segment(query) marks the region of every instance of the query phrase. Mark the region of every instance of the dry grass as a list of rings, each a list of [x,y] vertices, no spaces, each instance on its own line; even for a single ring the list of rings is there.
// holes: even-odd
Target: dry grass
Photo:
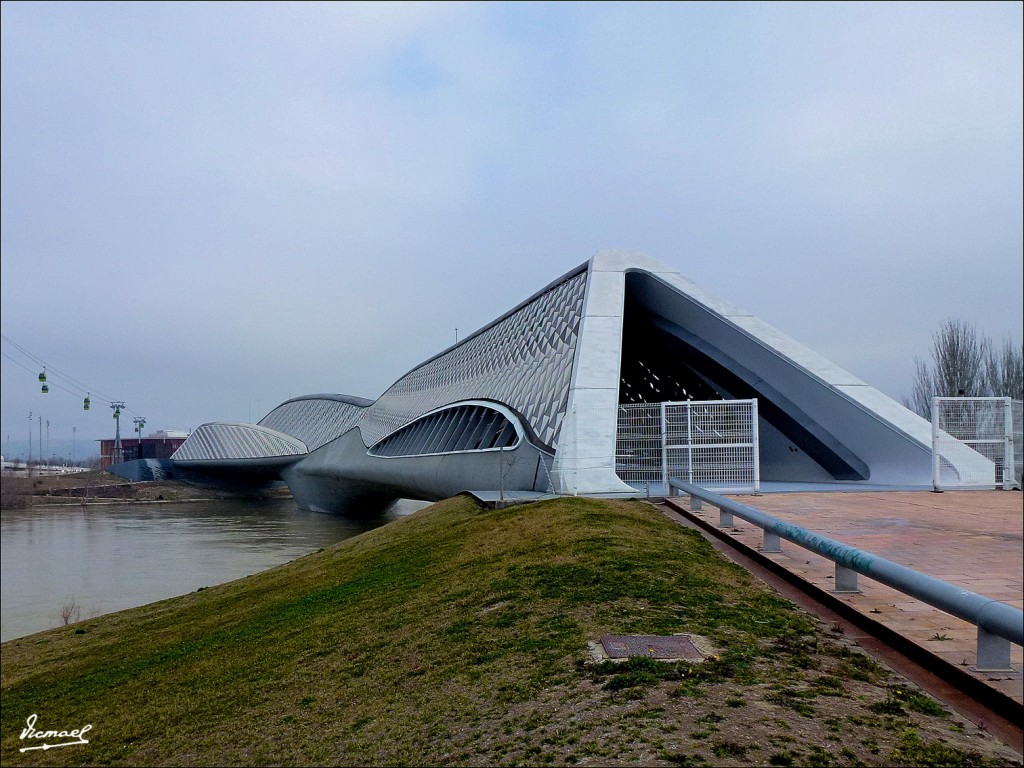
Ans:
[[[132,482],[102,470],[91,470],[85,472],[49,475],[17,476],[5,472],[2,481],[2,505],[5,510],[33,505],[83,503],[105,503],[111,501],[131,501],[142,502],[165,501],[193,501],[214,499],[230,495],[180,482],[170,481],[148,482]],[[279,495],[279,491],[266,491],[263,495]]]
[[[962,722],[723,559],[698,535],[673,524],[644,503],[564,499],[490,512],[462,496],[266,573],[163,602],[9,642],[2,646],[3,764],[258,765],[893,765],[1013,765],[1020,759],[988,735]],[[641,659],[619,668],[588,663],[587,642],[605,634],[664,634],[685,631],[709,637],[721,655],[705,665],[654,665]],[[89,745],[20,754],[18,734],[32,712],[47,729],[93,725]]]
[[[30,479],[26,477],[18,477],[5,472],[0,479],[0,509],[21,509],[28,505],[32,484]]]

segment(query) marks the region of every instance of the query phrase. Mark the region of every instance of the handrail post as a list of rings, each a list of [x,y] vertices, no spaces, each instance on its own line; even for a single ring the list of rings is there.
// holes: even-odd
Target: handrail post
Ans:
[[[976,670],[981,671],[1012,671],[1011,656],[1011,644],[1009,640],[987,631],[982,626],[978,625],[977,630],[977,657]]]
[[[721,506],[719,509],[720,514],[719,519],[719,527],[723,528],[732,527],[734,526],[734,518],[732,512]]]
[[[778,534],[773,533],[766,529],[763,529],[764,532],[763,539],[762,551],[766,553],[781,553],[781,540]]]
[[[839,563],[835,563],[834,592],[841,594],[860,593],[857,581],[857,572],[851,569],[841,566]]]

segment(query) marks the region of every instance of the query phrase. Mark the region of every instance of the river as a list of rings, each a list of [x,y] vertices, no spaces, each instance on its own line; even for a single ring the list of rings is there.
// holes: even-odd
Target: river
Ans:
[[[43,506],[0,513],[0,642],[62,625],[67,619],[84,619],[145,604],[250,575],[287,562],[406,515],[425,505],[420,502],[402,501],[383,518],[367,522],[299,510],[291,498],[262,501],[228,501],[179,503]]]

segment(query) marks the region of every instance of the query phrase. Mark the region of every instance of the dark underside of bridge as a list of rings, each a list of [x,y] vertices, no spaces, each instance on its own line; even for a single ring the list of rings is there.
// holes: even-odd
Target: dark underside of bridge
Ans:
[[[619,397],[619,403],[679,401],[688,400],[757,399],[759,418],[777,430],[795,449],[803,452],[836,480],[866,480],[870,473],[867,466],[785,397],[723,352],[710,340],[701,338],[686,329],[685,320],[688,315],[708,312],[686,297],[668,294],[656,280],[646,275],[634,273],[627,275],[623,327],[623,342]],[[718,324],[723,335],[738,333],[721,319],[709,323],[707,317],[700,317],[702,326]]]

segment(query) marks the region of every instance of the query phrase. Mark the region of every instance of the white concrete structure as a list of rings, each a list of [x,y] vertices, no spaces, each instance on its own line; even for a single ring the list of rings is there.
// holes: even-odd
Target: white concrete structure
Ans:
[[[692,400],[757,399],[762,481],[857,487],[928,487],[931,481],[930,424],[880,392],[753,316],[713,296],[668,266],[633,251],[604,250],[483,328],[408,372],[375,401],[343,395],[310,395],[285,402],[255,425],[227,423],[202,425],[163,468],[173,476],[239,488],[284,480],[304,508],[341,512],[376,510],[401,497],[436,499],[467,489],[588,494],[636,494],[616,473],[617,413],[620,403]]]

